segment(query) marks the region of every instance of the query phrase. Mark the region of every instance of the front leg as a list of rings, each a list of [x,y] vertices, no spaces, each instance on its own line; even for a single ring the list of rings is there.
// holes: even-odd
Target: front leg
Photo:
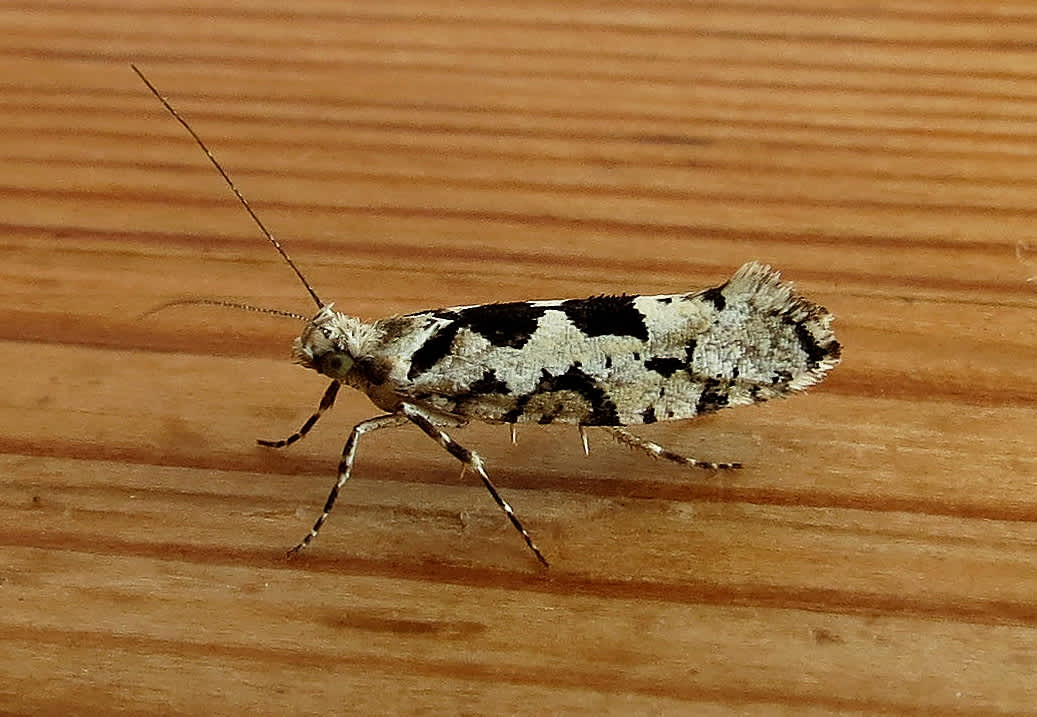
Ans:
[[[261,439],[257,439],[257,444],[267,447],[280,448],[290,445],[302,438],[309,432],[319,419],[321,415],[333,406],[341,383],[336,380],[329,385],[323,396],[317,409],[306,421],[300,429],[287,438],[273,441]]]
[[[497,504],[505,513],[512,524],[519,532],[540,563],[547,567],[549,564],[524,527],[509,504],[505,501],[491,481],[483,466],[482,457],[454,441],[450,436],[435,425],[431,417],[419,407],[412,404],[402,403],[398,411],[416,425],[462,463],[463,468],[469,468],[476,472]]]

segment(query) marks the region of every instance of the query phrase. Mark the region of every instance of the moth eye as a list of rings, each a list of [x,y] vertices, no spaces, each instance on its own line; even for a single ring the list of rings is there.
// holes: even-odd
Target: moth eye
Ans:
[[[319,359],[319,368],[320,372],[330,376],[342,375],[349,371],[353,364],[353,360],[348,354],[342,353],[327,353]]]

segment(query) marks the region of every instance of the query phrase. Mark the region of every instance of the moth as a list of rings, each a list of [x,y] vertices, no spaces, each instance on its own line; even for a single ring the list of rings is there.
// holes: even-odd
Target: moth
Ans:
[[[317,409],[295,433],[280,441],[257,441],[267,447],[283,448],[303,438],[333,405],[343,384],[363,392],[382,413],[354,426],[344,446],[335,484],[308,535],[288,553],[297,554],[319,534],[352,470],[360,437],[374,431],[414,424],[470,471],[475,473],[541,564],[549,564],[511,507],[491,481],[480,456],[451,437],[447,430],[475,421],[512,426],[522,423],[544,424],[561,423],[576,425],[587,451],[586,427],[601,428],[618,441],[651,456],[698,468],[721,470],[740,467],[738,463],[715,463],[684,456],[629,432],[627,426],[691,418],[727,407],[760,402],[807,388],[818,382],[840,361],[841,347],[830,327],[832,316],[826,309],[800,296],[769,267],[750,261],[722,285],[695,292],[660,295],[603,295],[580,299],[525,301],[442,308],[365,322],[323,302],[279,243],[261,221],[201,139],[135,65],[139,78],[200,146],[250,216],[298,278],[319,308],[312,318],[289,314],[306,322],[292,349],[296,362],[331,379]]]

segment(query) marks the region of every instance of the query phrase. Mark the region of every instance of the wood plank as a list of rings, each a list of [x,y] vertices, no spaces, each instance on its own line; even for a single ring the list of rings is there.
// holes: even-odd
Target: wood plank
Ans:
[[[0,6],[0,301],[0,547],[0,710],[15,713],[238,713],[953,714],[1033,714],[1037,521],[1037,241],[1034,237],[1037,12],[965,0],[875,5],[814,0],[704,3],[522,2],[454,6],[415,0],[383,5],[305,0],[297,4],[82,1]],[[309,300],[197,150],[128,69],[138,62],[206,140],[324,298],[365,319],[441,305],[596,294],[677,292],[710,285],[750,258],[768,262],[834,313],[846,360],[821,387],[794,399],[640,432],[704,460],[742,460],[744,470],[722,477],[647,461],[595,434],[586,458],[574,430],[522,428],[515,447],[502,427],[469,426],[456,437],[487,456],[490,472],[553,563],[541,571],[481,487],[416,430],[370,436],[329,526],[301,558],[283,559],[323,505],[347,428],[376,412],[361,395],[347,394],[305,441],[279,453],[253,443],[292,432],[317,404],[324,382],[288,360],[293,322],[198,306],[143,313],[175,298],[214,298],[306,312]]]

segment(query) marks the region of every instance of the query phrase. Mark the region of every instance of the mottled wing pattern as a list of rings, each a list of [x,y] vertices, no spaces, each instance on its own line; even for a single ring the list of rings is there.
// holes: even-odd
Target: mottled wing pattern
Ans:
[[[451,308],[387,320],[387,340],[381,355],[392,356],[396,364],[389,381],[396,395],[434,410],[473,420],[512,423],[571,423],[615,426],[687,418],[728,406],[760,401],[810,386],[838,361],[840,348],[828,327],[831,318],[825,309],[798,297],[769,268],[753,263],[743,266],[726,284],[697,293],[655,296],[600,296],[583,299],[505,303]]]

